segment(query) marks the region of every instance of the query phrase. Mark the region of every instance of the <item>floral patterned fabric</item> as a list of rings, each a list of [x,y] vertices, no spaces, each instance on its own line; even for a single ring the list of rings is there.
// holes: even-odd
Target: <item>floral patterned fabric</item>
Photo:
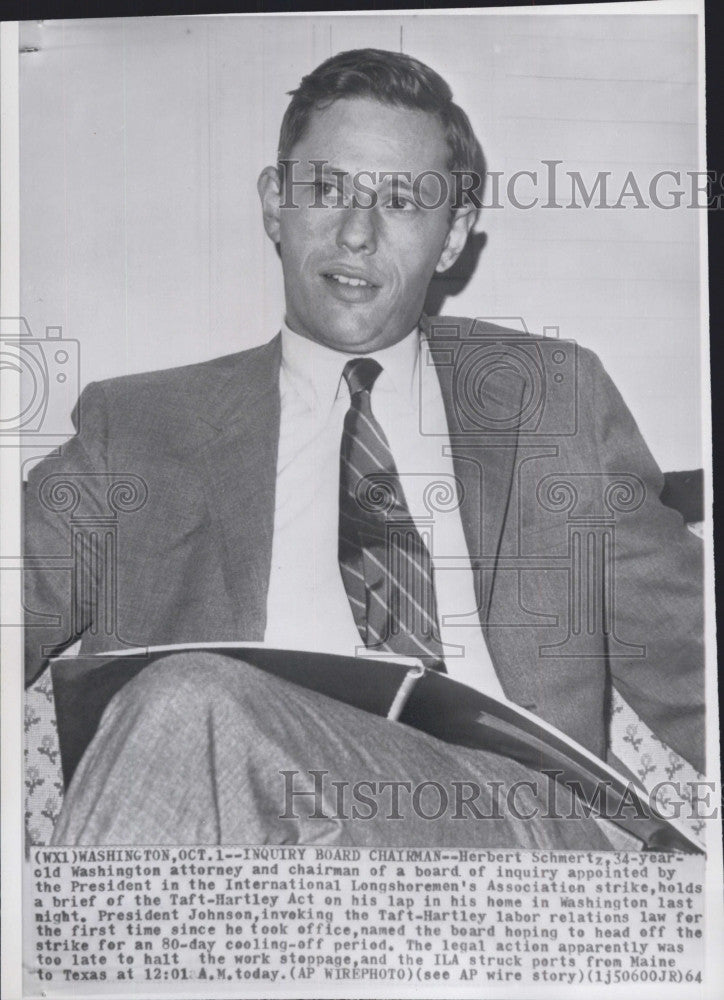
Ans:
[[[26,693],[24,711],[25,744],[24,751],[25,775],[25,813],[26,847],[41,846],[48,843],[62,804],[63,794],[63,783],[51,675],[47,669],[39,680]]]
[[[665,815],[673,817],[680,808],[680,820],[704,847],[704,820],[691,818],[693,814],[706,815],[711,812],[711,805],[707,806],[705,802],[697,808],[692,809],[692,795],[696,796],[698,784],[705,778],[679,755],[656,737],[624,700],[614,691],[612,701],[612,713],[609,736],[611,750],[640,780],[649,793],[663,783],[652,798]],[[673,789],[670,782],[676,783]]]

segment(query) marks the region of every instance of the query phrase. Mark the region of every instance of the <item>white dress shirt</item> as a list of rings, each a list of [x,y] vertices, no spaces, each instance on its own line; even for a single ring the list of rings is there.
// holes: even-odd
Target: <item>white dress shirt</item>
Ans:
[[[283,324],[280,378],[281,412],[270,583],[268,593],[265,644],[285,648],[299,648],[346,655],[364,655],[364,646],[350,607],[338,564],[338,514],[340,446],[344,419],[350,404],[349,388],[341,373],[351,357],[294,333]],[[457,501],[452,458],[444,453],[449,444],[444,406],[434,365],[420,362],[426,347],[417,329],[395,345],[369,355],[383,367],[371,392],[372,411],[385,433],[402,482],[410,513],[419,529],[431,534],[435,589],[447,670],[451,677],[503,699],[504,695],[477,619],[473,577]],[[441,482],[445,485],[432,505],[427,488]],[[426,435],[420,434],[420,409],[424,407]],[[451,492],[445,503],[445,486]]]

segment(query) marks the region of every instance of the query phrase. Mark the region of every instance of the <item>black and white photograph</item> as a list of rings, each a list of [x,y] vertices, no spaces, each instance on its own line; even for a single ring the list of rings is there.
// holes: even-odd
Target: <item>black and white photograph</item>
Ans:
[[[715,997],[722,905],[707,283],[707,214],[724,196],[705,159],[704,4],[690,1],[495,10],[84,18],[3,24],[3,52],[14,51],[16,103],[3,103],[4,257],[17,256],[1,287],[3,495],[13,501],[1,548],[4,711],[16,736],[17,867],[22,886],[22,996],[324,997],[597,996]]]

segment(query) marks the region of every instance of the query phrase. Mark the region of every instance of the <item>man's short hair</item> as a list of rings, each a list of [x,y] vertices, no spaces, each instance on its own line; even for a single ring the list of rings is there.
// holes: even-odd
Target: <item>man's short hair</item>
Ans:
[[[373,99],[385,104],[427,112],[436,116],[444,131],[449,151],[447,169],[471,177],[463,185],[466,201],[480,207],[486,168],[484,154],[466,113],[454,102],[451,88],[439,74],[420,61],[406,54],[369,48],[345,51],[328,59],[303,78],[299,87],[289,92],[292,98],[282,121],[279,143],[278,160],[287,160],[293,148],[306,134],[311,114],[316,110],[323,110],[339,99],[359,97]]]

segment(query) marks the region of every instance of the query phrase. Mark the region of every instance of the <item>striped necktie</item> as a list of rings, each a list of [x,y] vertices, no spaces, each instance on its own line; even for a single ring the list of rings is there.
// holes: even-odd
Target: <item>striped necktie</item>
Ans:
[[[356,624],[366,646],[374,650],[419,658],[426,667],[444,671],[443,647],[440,637],[431,556],[410,514],[400,479],[386,437],[371,410],[370,393],[382,367],[372,358],[357,358],[346,363],[343,373],[349,387],[351,402],[345,418],[341,445],[340,468],[339,565]]]

